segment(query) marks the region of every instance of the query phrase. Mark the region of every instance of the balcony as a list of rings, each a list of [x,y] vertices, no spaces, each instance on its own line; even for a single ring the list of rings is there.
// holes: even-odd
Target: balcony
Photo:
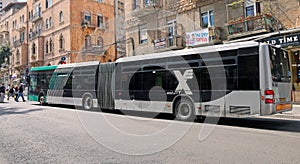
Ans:
[[[13,42],[13,46],[16,47],[20,46],[23,42],[24,41],[19,39]]]
[[[228,37],[229,41],[231,39],[241,38],[242,37],[249,36],[257,34],[271,32],[275,30],[273,29],[276,29],[275,25],[275,21],[273,17],[273,16],[265,14],[261,15],[255,16],[253,16],[245,18],[242,17],[236,20],[230,21],[227,22],[229,36]]]
[[[90,46],[92,47],[83,48],[81,52],[84,54],[88,54],[87,53],[91,54],[100,55],[105,53],[105,51],[103,47],[97,46]]]
[[[142,0],[144,1],[140,4],[134,4],[133,9],[134,7],[134,11],[132,12],[132,16],[135,17],[141,18],[147,15],[153,14],[154,13],[158,10],[162,8],[162,0]]]
[[[9,29],[6,27],[5,27],[1,30],[1,34],[8,34],[9,33]]]
[[[20,32],[24,31],[25,29],[26,28],[24,24],[22,25],[17,26],[16,30]]]
[[[165,51],[181,49],[184,48],[184,39],[185,37],[178,35],[177,35],[170,38],[162,38],[154,40],[154,52],[161,52]]]
[[[31,40],[36,38],[40,36],[41,36],[41,31],[36,31],[38,32],[31,32],[29,35],[29,39],[31,39]]]
[[[35,12],[31,20],[32,22],[36,22],[42,19],[42,15],[41,12],[37,12],[36,14]]]
[[[91,21],[85,20],[83,19],[81,22],[82,29],[83,28],[90,28],[95,29],[97,26],[96,25],[91,23]]]

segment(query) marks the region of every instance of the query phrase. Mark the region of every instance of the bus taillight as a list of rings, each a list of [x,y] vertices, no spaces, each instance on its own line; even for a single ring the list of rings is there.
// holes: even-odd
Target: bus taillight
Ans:
[[[274,91],[272,90],[265,90],[265,103],[267,104],[274,103]]]

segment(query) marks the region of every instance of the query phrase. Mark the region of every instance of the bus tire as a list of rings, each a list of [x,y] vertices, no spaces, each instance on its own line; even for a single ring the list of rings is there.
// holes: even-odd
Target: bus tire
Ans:
[[[41,106],[45,104],[45,99],[44,95],[40,95],[38,101],[39,99],[39,102]]]
[[[194,121],[195,117],[195,115],[193,105],[191,101],[185,98],[180,98],[175,104],[174,114],[175,114],[176,119],[183,121]]]
[[[82,104],[82,108],[85,110],[92,110],[93,108],[93,99],[91,95],[89,94],[88,94],[84,96],[83,99]]]

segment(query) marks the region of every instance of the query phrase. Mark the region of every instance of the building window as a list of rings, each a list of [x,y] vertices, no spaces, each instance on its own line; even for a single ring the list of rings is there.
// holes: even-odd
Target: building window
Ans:
[[[156,2],[153,0],[145,0],[145,7],[152,6],[156,5],[154,3]]]
[[[20,62],[20,54],[19,49],[17,49],[16,56],[16,62]]]
[[[103,38],[102,37],[98,37],[97,42],[97,46],[102,47],[103,45]]]
[[[59,14],[59,19],[60,23],[63,22],[63,12],[61,10]]]
[[[49,20],[49,28],[52,27],[52,17],[50,17]]]
[[[213,10],[212,10],[205,12],[201,13],[201,26],[202,28],[213,27],[214,25],[214,14]]]
[[[91,14],[88,12],[84,12],[84,23],[86,23],[90,24],[91,22]]]
[[[103,3],[105,1],[103,0],[97,0],[97,2],[99,2]]]
[[[46,48],[45,46],[46,52],[46,54],[49,53],[49,48],[48,50],[49,44],[48,39],[46,42]]]
[[[133,0],[132,7],[133,10],[139,9],[140,7],[140,0]]]
[[[22,44],[25,38],[25,32],[21,32],[23,33],[20,33],[20,41]]]
[[[85,49],[87,49],[91,47],[91,38],[88,34],[86,37],[85,35]]]
[[[176,34],[177,36],[176,21],[177,20],[172,20],[174,21],[171,21],[167,23],[168,29],[168,46],[173,46],[174,44],[174,38],[173,38]]]
[[[46,9],[52,6],[52,0],[46,0],[45,3],[45,5]]]
[[[49,27],[49,21],[50,20],[46,19],[46,29],[50,28]]]
[[[99,51],[102,51],[104,43],[103,42],[103,38],[102,37],[98,37],[97,42],[97,46]]]
[[[35,55],[36,53],[36,46],[34,42],[32,45],[32,55]]]
[[[248,6],[245,8],[246,12],[245,10],[246,14],[245,12],[247,18],[249,16],[254,16],[255,14],[254,9],[254,5],[250,6]]]
[[[53,45],[52,39],[50,39],[49,46],[49,51],[50,53],[53,52],[54,48],[54,43]]]
[[[98,15],[97,18],[97,27],[104,28],[103,16],[102,15]]]
[[[147,33],[146,24],[142,25],[140,25],[139,28],[139,43],[142,44],[147,43]]]
[[[63,50],[64,48],[64,39],[62,34],[61,33],[59,40],[59,46],[60,50]]]

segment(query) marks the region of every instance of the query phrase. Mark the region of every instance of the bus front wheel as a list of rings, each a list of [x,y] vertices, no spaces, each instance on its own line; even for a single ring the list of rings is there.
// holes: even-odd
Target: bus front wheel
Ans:
[[[82,106],[84,110],[92,110],[93,106],[93,99],[91,95],[85,95],[82,102]]]
[[[195,115],[192,102],[184,98],[182,98],[176,102],[175,106],[175,110],[174,112],[176,119],[184,121],[194,121],[195,117]]]
[[[39,101],[40,105],[44,105],[45,101],[44,103],[45,99],[44,95],[40,95],[39,97]]]

